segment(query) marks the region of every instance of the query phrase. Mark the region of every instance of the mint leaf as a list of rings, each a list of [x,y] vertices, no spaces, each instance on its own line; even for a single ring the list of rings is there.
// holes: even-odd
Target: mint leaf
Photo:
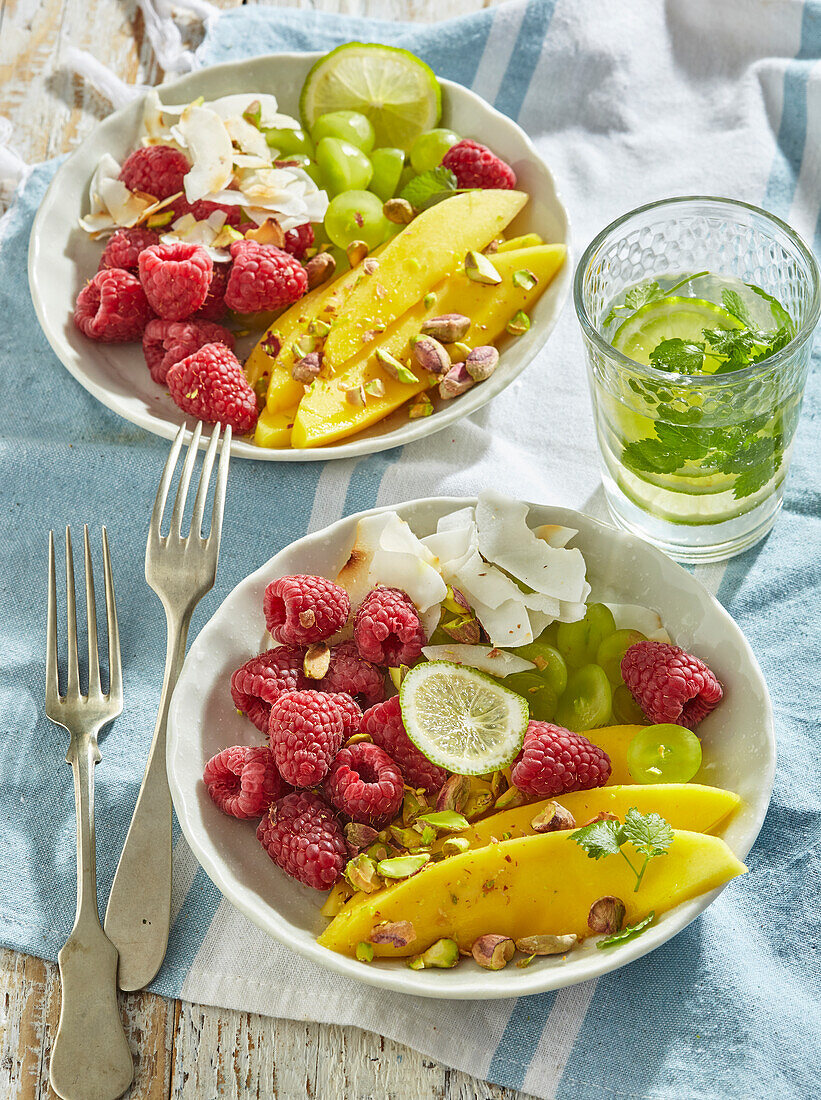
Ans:
[[[664,297],[665,293],[656,281],[647,281],[633,287],[626,295],[624,301],[624,307],[634,310],[637,310],[649,302]]]
[[[686,427],[680,427],[658,420],[655,424],[656,434],[660,442],[664,446],[679,459],[692,460],[698,460],[705,457],[709,448],[709,444],[702,441],[702,437],[707,433],[703,430]]]
[[[622,831],[626,840],[630,841],[639,853],[651,858],[665,854],[674,840],[674,832],[669,823],[657,813],[641,814],[634,806],[626,814]]]
[[[781,463],[783,452],[783,440],[779,435],[774,437],[766,436],[758,437],[724,458],[720,468],[725,473],[738,475],[735,480],[733,488],[734,499],[740,499],[752,495],[764,486],[776,472]]]
[[[647,916],[636,922],[598,941],[596,945],[598,949],[605,949],[628,941],[639,935],[655,921],[655,911],[651,911]]]
[[[620,822],[607,819],[602,821],[598,821],[576,830],[573,835],[573,839],[592,859],[599,859],[608,855],[619,854],[621,845],[623,841]]]
[[[638,472],[672,473],[682,465],[681,460],[657,439],[645,439],[627,444],[622,453],[622,459],[627,466]]]
[[[685,341],[679,338],[675,338],[662,341],[650,352],[650,364],[657,369],[690,375],[702,372],[705,346],[703,342],[693,342]]]
[[[747,307],[739,294],[735,291],[724,289],[722,292],[722,302],[726,310],[734,316],[747,328],[754,328],[755,324],[754,320]]]
[[[417,210],[424,210],[455,193],[457,189],[457,180],[455,174],[449,169],[440,165],[434,169],[424,172],[410,180],[400,193],[399,197],[407,201]]]

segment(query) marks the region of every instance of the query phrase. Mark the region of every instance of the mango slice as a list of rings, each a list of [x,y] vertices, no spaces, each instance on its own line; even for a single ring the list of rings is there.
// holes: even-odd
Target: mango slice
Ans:
[[[539,234],[531,233],[501,241],[496,252],[502,253],[523,248],[537,246],[544,243]]]
[[[738,807],[742,801],[735,793],[719,788],[690,783],[613,786],[555,796],[554,800],[546,800],[498,813],[472,824],[470,828],[456,835],[468,840],[471,848],[479,848],[495,839],[499,841],[535,834],[530,822],[552,801],[556,801],[572,813],[578,826],[582,826],[602,810],[611,813],[622,820],[629,809],[634,806],[642,813],[656,812],[665,818],[673,828],[712,834]],[[441,848],[444,838],[433,846],[434,851]]]
[[[348,298],[343,315],[328,336],[324,350],[326,362],[333,370],[338,368],[360,350],[369,332],[382,331],[404,313],[442,279],[458,270],[469,250],[480,250],[487,246],[526,204],[528,196],[520,191],[485,189],[459,194],[422,212],[403,230],[387,242],[380,256],[378,271],[358,285]]]
[[[607,786],[636,783],[630,773],[627,761],[627,751],[632,738],[645,727],[640,725],[619,725],[592,729],[583,732],[583,736],[606,752],[610,758],[612,769]]]
[[[318,940],[324,947],[352,956],[358,942],[367,941],[376,924],[404,920],[412,922],[417,937],[409,946],[374,945],[375,956],[405,956],[421,952],[441,937],[451,937],[466,951],[481,934],[492,933],[517,938],[534,934],[575,934],[581,938],[589,934],[587,918],[591,903],[607,894],[622,898],[626,907],[625,923],[632,923],[653,910],[661,914],[746,872],[746,868],[721,839],[700,833],[677,831],[668,853],[649,862],[638,893],[634,889],[637,880],[623,858],[616,855],[594,861],[572,840],[573,832],[550,833],[493,844],[431,864],[416,875],[363,898],[359,905],[351,904],[331,922]],[[626,845],[626,852],[637,862],[640,857]]]
[[[504,331],[505,325],[518,309],[527,310],[540,296],[564,261],[566,250],[565,245],[555,244],[508,252],[494,258],[494,265],[502,277],[502,283],[496,286],[473,282],[462,271],[441,282],[434,287],[435,302],[426,307],[423,300],[417,302],[401,317],[389,326],[378,341],[378,346],[403,361],[408,360],[410,338],[418,334],[425,317],[456,312],[472,317],[471,327],[462,342],[471,347],[494,342]],[[375,358],[373,344],[359,350],[336,376],[318,379],[300,403],[292,436],[292,445],[299,448],[326,445],[355,433],[379,421],[412,397],[434,384],[435,379],[423,372],[418,372],[419,382],[407,384],[391,378]],[[368,396],[365,406],[352,405],[346,400],[345,391],[380,378],[385,388],[382,397]],[[524,268],[532,272],[538,281],[530,290],[513,284],[513,273]]]
[[[297,410],[296,405],[292,407],[272,412],[266,407],[261,412],[255,429],[254,440],[255,445],[266,448],[281,449],[290,447],[292,430]]]

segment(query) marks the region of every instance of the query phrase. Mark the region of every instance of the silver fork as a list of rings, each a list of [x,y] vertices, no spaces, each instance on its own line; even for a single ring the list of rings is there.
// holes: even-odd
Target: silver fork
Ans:
[[[133,1080],[133,1062],[116,1001],[117,950],[101,929],[97,904],[94,809],[94,766],[101,759],[96,737],[102,728],[122,712],[123,701],[119,634],[107,533],[102,527],[108,643],[109,691],[104,695],[101,687],[93,571],[87,525],[84,529],[85,578],[88,631],[88,694],[80,693],[73,560],[70,528],[66,528],[67,671],[65,696],[59,693],[58,673],[55,551],[53,531],[49,537],[49,575],[46,670],[46,714],[51,721],[67,729],[71,739],[66,759],[73,769],[77,825],[77,908],[73,930],[58,956],[62,990],[60,1019],[50,1058],[50,1082],[56,1094],[66,1100],[110,1100],[121,1095]]]
[[[104,929],[119,951],[118,983],[122,990],[137,990],[148,984],[158,972],[166,952],[170,926],[172,870],[172,806],[166,770],[166,734],[170,700],[183,663],[191,617],[198,602],[212,588],[215,581],[230,455],[231,427],[225,429],[214,494],[209,535],[203,539],[201,530],[211,475],[220,435],[220,424],[213,431],[203,462],[188,535],[183,537],[181,524],[203,426],[198,422],[192,436],[179,480],[168,536],[161,536],[160,530],[171,483],[183,443],[185,424],[179,429],[163,471],[149,527],[145,567],[146,580],[164,604],[167,624],[167,649],[164,678],[157,719],[142,785],[110,894]]]

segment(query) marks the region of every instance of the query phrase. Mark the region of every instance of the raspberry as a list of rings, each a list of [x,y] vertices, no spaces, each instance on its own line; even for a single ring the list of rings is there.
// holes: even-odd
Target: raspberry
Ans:
[[[353,821],[378,826],[384,825],[394,817],[402,804],[404,793],[402,777],[396,764],[382,748],[370,742],[359,742],[339,750],[324,784],[324,789],[332,804]]]
[[[236,227],[241,221],[241,208],[237,205],[216,203],[202,199],[190,204],[184,196],[179,196],[168,209],[172,209],[174,213],[174,221],[190,213],[196,221],[205,221],[212,214],[218,210],[225,214],[225,224]]]
[[[459,188],[482,188],[513,189],[516,185],[516,176],[512,168],[485,146],[471,140],[465,139],[452,146],[445,155],[441,163],[455,174]]]
[[[622,658],[621,671],[624,682],[647,717],[655,724],[672,723],[692,729],[717,706],[723,696],[722,686],[710,669],[700,659],[687,653],[677,646],[662,642],[642,641],[630,647]]]
[[[207,295],[203,304],[193,316],[194,320],[203,320],[218,321],[222,319],[226,312],[224,297],[230,269],[228,264],[219,262],[214,264],[213,272]]]
[[[350,610],[350,599],[344,589],[326,578],[307,575],[294,575],[278,578],[265,588],[263,608],[267,628],[276,641],[286,644],[306,645],[326,639],[341,629],[346,623]]]
[[[282,694],[275,699],[271,707],[268,732],[272,751],[281,775],[295,787],[311,787],[317,785],[327,774],[332,762],[345,740],[345,729],[350,719],[333,696],[318,691],[302,690]]]
[[[332,648],[329,670],[321,683],[322,690],[333,692],[344,692],[361,700],[369,706],[384,699],[385,689],[383,673],[377,666],[363,659],[357,651],[355,642],[349,640],[340,643]]]
[[[98,270],[117,268],[126,270],[136,274],[138,267],[138,255],[146,248],[158,243],[159,239],[158,235],[153,231],[141,228],[129,228],[125,229],[117,229],[108,240],[100,261]]]
[[[129,342],[140,338],[153,313],[138,279],[131,273],[118,268],[99,271],[83,288],[78,295],[74,313],[75,324],[89,338],[105,342]]]
[[[270,709],[273,702],[280,694],[300,690],[306,686],[302,670],[304,656],[302,650],[296,647],[282,646],[253,657],[233,673],[231,680],[231,693],[235,706],[264,734],[268,733]]]
[[[359,732],[362,718],[362,710],[353,698],[348,693],[327,691],[323,689],[321,693],[325,694],[337,704],[343,716],[343,734],[345,740]]]
[[[148,323],[143,334],[143,351],[152,379],[159,384],[164,385],[169,368],[208,343],[220,343],[232,350],[234,346],[234,336],[223,327],[206,321],[172,321],[156,319]]]
[[[258,415],[256,395],[248,382],[242,366],[231,351],[221,343],[209,343],[171,367],[166,376],[166,384],[176,404],[185,412],[207,422],[230,425],[235,434],[245,434],[254,428]]]
[[[522,750],[514,764],[511,775],[514,785],[529,796],[543,798],[573,791],[587,790],[605,785],[611,773],[611,764],[608,755],[581,735],[547,722],[529,721]]]
[[[304,257],[305,253],[314,243],[315,238],[313,228],[310,223],[306,222],[286,232],[283,247],[285,251],[300,260]]]
[[[226,306],[240,313],[251,313],[264,310],[273,310],[292,304],[307,291],[307,273],[298,260],[282,249],[252,241],[236,241],[231,247],[233,262],[225,294]]]
[[[414,605],[406,593],[399,589],[379,586],[368,594],[358,609],[354,624],[354,638],[358,651],[363,658],[376,664],[396,667],[402,664],[410,665],[418,658],[427,640]]]
[[[199,245],[181,241],[154,245],[142,251],[138,258],[139,276],[150,305],[160,317],[169,320],[184,320],[204,304],[211,283],[213,263],[205,249]]]
[[[203,780],[213,801],[226,814],[241,819],[260,817],[268,811],[272,803],[284,795],[288,789],[277,770],[271,751],[267,746],[247,747],[238,745],[223,750],[208,761],[204,769]]]
[[[319,890],[329,889],[340,877],[347,861],[347,850],[343,834],[335,815],[320,796],[311,792],[299,791],[287,795],[275,803],[268,816],[263,817],[257,829],[257,837],[273,861],[289,875],[306,885]]]
[[[165,199],[183,189],[183,178],[190,169],[189,161],[183,153],[172,146],[156,145],[138,148],[127,157],[122,167],[119,178],[130,191],[137,191],[152,195],[158,199]]]
[[[439,790],[448,777],[447,771],[435,765],[415,746],[406,733],[401,716],[400,700],[397,695],[366,710],[360,724],[360,732],[369,734],[375,744],[384,750],[395,762],[399,768],[406,784],[416,789],[422,788],[429,793]]]

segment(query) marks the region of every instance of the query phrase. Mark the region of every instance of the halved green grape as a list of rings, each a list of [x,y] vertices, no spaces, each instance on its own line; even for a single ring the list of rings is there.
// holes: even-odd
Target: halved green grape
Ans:
[[[558,695],[547,679],[535,671],[528,670],[510,675],[504,678],[504,686],[522,696],[527,702],[531,718],[540,721],[554,721],[558,699]]]
[[[615,621],[612,613],[605,605],[598,603],[588,604],[587,611],[583,619],[573,623],[559,623],[556,646],[563,656],[569,668],[580,668],[585,665],[595,662],[598,649],[602,641],[615,631]]]
[[[626,685],[622,684],[614,688],[612,704],[613,720],[619,725],[646,725],[648,720]]]
[[[395,195],[404,164],[405,155],[403,150],[391,147],[383,147],[374,150],[369,154],[373,170],[370,188],[384,203]]]
[[[570,674],[566,690],[559,700],[555,719],[558,724],[574,732],[581,732],[606,725],[610,719],[612,704],[612,692],[610,684],[604,671],[597,664],[588,664]]]
[[[316,151],[316,160],[325,181],[327,190],[334,196],[350,190],[363,191],[369,185],[373,172],[372,166],[366,155],[357,147],[342,139],[326,137],[319,141]]]
[[[622,658],[628,649],[639,642],[647,639],[640,631],[629,629],[620,629],[607,636],[598,647],[595,660],[604,670],[612,685],[616,686],[623,683],[620,666]]]
[[[373,149],[375,140],[374,128],[370,120],[360,112],[349,110],[339,110],[321,115],[311,127],[311,137],[316,144],[324,137],[331,137],[344,140],[357,147],[367,154]]]
[[[302,154],[313,157],[314,152],[314,146],[308,134],[301,128],[294,129],[286,128],[273,128],[265,131],[266,142],[270,148],[274,149],[280,154],[288,155],[293,154]]]
[[[372,251],[386,238],[390,224],[383,214],[381,200],[369,191],[359,190],[348,190],[332,199],[326,212],[324,223],[325,230],[330,240],[340,248],[345,249],[354,241],[364,241]]]
[[[437,128],[425,132],[419,135],[412,144],[410,152],[410,159],[412,167],[418,173],[430,170],[438,166],[449,149],[460,140],[460,136],[448,128]]]
[[[568,676],[566,663],[556,648],[545,641],[543,634],[542,638],[522,647],[516,648],[516,655],[533,662],[537,666],[535,670],[528,670],[528,674],[537,673],[548,683],[555,693],[557,698],[563,693],[567,685]]]
[[[697,736],[690,730],[674,724],[658,724],[645,727],[631,739],[627,752],[627,760],[630,774],[637,783],[686,783],[693,779],[701,766],[702,758],[701,744]]]

